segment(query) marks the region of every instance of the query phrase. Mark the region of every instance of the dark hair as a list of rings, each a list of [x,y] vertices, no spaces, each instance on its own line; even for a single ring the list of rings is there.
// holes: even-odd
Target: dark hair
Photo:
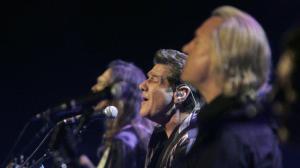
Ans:
[[[116,119],[112,120],[108,120],[106,123],[107,130],[104,137],[107,141],[105,142],[109,143],[110,141],[122,127],[128,124],[134,125],[139,123],[138,119],[141,119],[138,115],[142,98],[141,96],[141,92],[139,88],[139,84],[146,79],[144,74],[141,69],[140,69],[133,64],[120,60],[115,60],[110,63],[108,67],[112,72],[112,77],[109,83],[114,86],[118,93],[115,94],[111,103],[118,108],[118,115]],[[135,122],[131,121],[135,120]]]
[[[161,49],[156,52],[156,53],[153,60],[154,64],[160,64],[169,65],[169,66],[171,69],[171,73],[169,77],[168,76],[168,80],[171,86],[174,88],[178,85],[182,83],[180,79],[181,74],[185,63],[187,58],[187,55],[181,52],[175,50],[169,49]]]
[[[186,60],[188,56],[185,54],[176,50],[170,49],[161,49],[156,52],[156,53],[154,57],[154,64],[159,64],[168,65],[171,69],[171,73],[168,78],[168,80],[172,88],[175,90],[176,87],[182,84],[188,85],[191,89],[191,93],[187,99],[183,104],[182,107],[185,112],[192,112],[198,102],[199,104],[200,100],[201,102],[199,92],[193,86],[182,81],[180,78],[183,68],[186,62]]]
[[[128,82],[138,86],[139,84],[145,80],[145,76],[142,70],[136,66],[132,63],[126,62],[118,59],[111,62],[108,66],[112,71],[112,76],[111,83],[116,83],[122,81]]]

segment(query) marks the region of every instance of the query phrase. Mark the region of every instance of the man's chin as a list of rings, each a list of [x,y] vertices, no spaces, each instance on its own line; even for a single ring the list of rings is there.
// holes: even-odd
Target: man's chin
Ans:
[[[155,122],[155,117],[151,115],[150,111],[140,111],[140,115],[143,117],[148,119],[154,122]]]
[[[195,80],[190,77],[191,76],[186,75],[182,75],[181,78],[181,80],[187,82],[192,85],[195,86],[196,85]]]
[[[181,80],[185,81],[189,81],[188,75],[185,73],[184,72],[181,76]]]
[[[147,118],[148,118],[149,114],[150,113],[144,110],[142,108],[139,113],[140,115],[141,116]]]

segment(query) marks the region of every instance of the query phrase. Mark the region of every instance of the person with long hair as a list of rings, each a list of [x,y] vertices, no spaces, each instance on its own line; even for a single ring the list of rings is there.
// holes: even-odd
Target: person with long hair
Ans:
[[[120,60],[115,60],[110,63],[106,71],[98,77],[97,82],[92,88],[92,91],[98,92],[108,87],[113,87],[114,92],[111,100],[103,100],[96,105],[95,110],[100,110],[105,108],[106,106],[111,105],[117,107],[118,111],[118,116],[114,119],[110,119],[106,120],[105,125],[106,130],[103,137],[102,145],[99,147],[98,152],[100,159],[97,167],[102,168],[113,168],[117,167],[120,168],[125,167],[138,168],[143,167],[146,155],[147,147],[152,129],[152,123],[146,119],[142,118],[139,114],[140,106],[142,99],[141,92],[138,86],[145,78],[143,72],[133,64]],[[89,167],[94,167],[93,164],[89,163],[85,157],[81,158],[82,165]]]
[[[265,32],[259,23],[251,16],[245,12],[230,6],[223,6],[214,10],[211,17],[206,20],[195,32],[195,37],[183,47],[183,51],[189,55],[182,74],[181,79],[189,82],[198,89],[207,104],[199,111],[198,120],[198,135],[195,143],[187,157],[184,164],[188,167],[232,168],[251,167],[267,167],[274,168],[281,167],[281,153],[279,149],[278,139],[270,122],[269,118],[266,114],[261,101],[268,91],[268,83],[271,66],[271,53],[268,41]]]

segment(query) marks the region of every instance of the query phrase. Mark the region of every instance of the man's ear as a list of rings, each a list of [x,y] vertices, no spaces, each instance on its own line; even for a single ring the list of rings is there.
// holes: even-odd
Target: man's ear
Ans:
[[[176,90],[174,94],[174,103],[176,104],[180,104],[184,102],[187,98],[189,95],[191,91],[192,90],[188,87],[190,86],[184,85],[180,86],[176,89]]]

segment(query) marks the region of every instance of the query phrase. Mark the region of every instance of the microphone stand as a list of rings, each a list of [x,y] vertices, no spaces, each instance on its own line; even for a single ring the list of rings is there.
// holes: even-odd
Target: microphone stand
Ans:
[[[50,153],[48,150],[46,153],[42,155],[39,159],[32,164],[29,168],[39,168],[43,167],[43,162],[46,162],[44,161],[50,158]]]
[[[13,147],[11,149],[4,162],[2,163],[1,167],[5,167],[7,161],[13,157],[16,157],[15,149],[16,149],[22,138],[25,134],[26,130],[27,130],[31,123],[35,122],[36,120],[37,119],[33,118],[26,123],[22,130],[19,134],[17,139],[14,143]],[[42,137],[42,135],[46,133],[53,125],[53,123],[48,121],[38,132],[28,144],[22,148],[19,152],[19,154],[21,154],[28,150],[33,145],[35,141]]]
[[[90,119],[93,113],[95,112],[94,109],[88,109],[90,110],[85,110],[85,111],[82,115],[79,120],[79,124],[77,126],[74,130],[74,132],[75,136],[79,136],[82,132],[82,130],[87,123]]]
[[[39,144],[30,155],[22,164],[21,167],[24,167],[24,165],[28,164],[31,158],[33,158],[33,157],[38,151],[41,147],[46,141],[53,131],[54,129],[53,127],[52,130],[51,128],[43,139]]]
[[[46,122],[48,123],[44,124],[40,130],[38,130],[37,134],[33,137],[29,143],[20,150],[21,155],[23,153],[24,153],[30,149],[34,143],[38,140],[48,131],[52,128],[53,128],[54,124],[51,122]]]
[[[28,121],[20,132],[17,139],[14,143],[12,148],[10,149],[9,153],[4,161],[1,166],[2,167],[6,167],[4,166],[8,163],[5,162],[8,162],[10,158],[14,155],[14,151],[18,145],[18,144],[21,140],[28,127],[30,126],[31,122],[30,120],[29,123]]]
[[[71,158],[76,158],[77,153],[75,149],[76,145],[74,142],[74,138],[69,137],[76,137],[76,139],[80,139],[79,135],[82,133],[82,129],[89,120],[94,112],[94,110],[88,110],[82,114],[82,117],[80,118],[78,126],[74,129],[68,128],[66,124],[60,121],[54,128],[48,125],[52,123],[53,119],[51,115],[52,113],[61,111],[65,111],[71,108],[71,111],[75,111],[77,112],[82,110],[82,105],[89,105],[98,101],[102,99],[109,99],[112,95],[111,91],[111,87],[107,87],[100,93],[95,93],[91,94],[87,97],[75,100],[72,100],[68,103],[64,103],[58,106],[48,109],[45,111],[36,115],[29,123],[27,123],[19,135],[3,165],[8,161],[13,154],[13,152],[21,139],[30,123],[35,120],[44,119],[48,121],[47,125],[42,127],[40,130],[34,137],[29,144],[22,149],[22,151],[27,150],[31,144],[32,145],[35,140],[41,137],[41,135],[51,128],[55,129],[52,134],[50,142],[48,148],[55,151],[59,149],[60,143],[63,142],[62,145],[65,146],[65,151],[71,155]],[[35,154],[37,149],[31,154],[30,159]],[[68,143],[61,140],[66,139]],[[50,153],[53,157],[55,154]],[[65,114],[72,114],[70,113],[62,113]],[[30,160],[26,160],[27,163]],[[38,148],[39,149],[40,145]],[[76,165],[78,164],[73,164]]]
[[[63,122],[59,122],[56,127],[50,139],[49,146],[48,144],[48,149],[50,150],[52,158],[54,163],[54,167],[59,167],[63,164],[69,164],[71,168],[72,167],[80,167],[80,166],[78,162],[79,155],[77,150],[76,149],[78,142],[81,138],[76,135],[75,136],[73,129],[68,125]],[[77,139],[76,140],[76,141],[73,140]]]

